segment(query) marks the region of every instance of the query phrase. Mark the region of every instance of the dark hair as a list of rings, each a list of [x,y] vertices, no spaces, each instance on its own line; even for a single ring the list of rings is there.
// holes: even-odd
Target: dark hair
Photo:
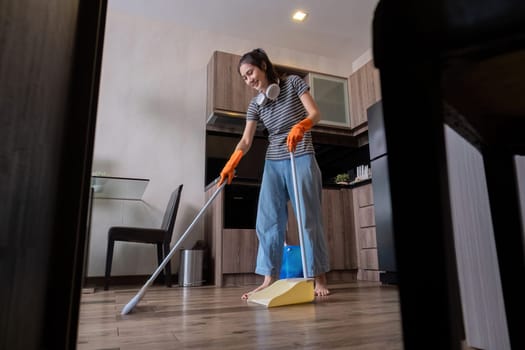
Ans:
[[[278,83],[279,77],[273,65],[264,50],[260,48],[258,48],[244,54],[240,59],[237,67],[240,75],[240,66],[245,63],[247,63],[256,66],[262,70],[265,71],[268,81],[272,83]]]

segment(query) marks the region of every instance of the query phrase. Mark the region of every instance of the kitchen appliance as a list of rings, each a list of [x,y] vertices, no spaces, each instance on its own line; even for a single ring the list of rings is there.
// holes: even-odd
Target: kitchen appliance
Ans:
[[[375,214],[378,261],[381,282],[387,284],[397,284],[397,271],[394,245],[392,213],[388,167],[388,155],[385,136],[382,103],[380,100],[367,109],[370,162]]]
[[[259,184],[241,184],[233,183],[226,187],[224,197],[224,228],[229,229],[256,229],[256,221],[259,192],[260,188]]]

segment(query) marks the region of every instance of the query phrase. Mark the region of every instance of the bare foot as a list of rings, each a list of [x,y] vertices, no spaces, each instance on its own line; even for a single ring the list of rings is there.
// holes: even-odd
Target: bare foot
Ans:
[[[241,299],[246,300],[247,300],[250,295],[258,291],[262,290],[266,288],[274,282],[274,279],[270,276],[265,276],[262,284],[253,290],[242,295]]]
[[[330,292],[327,286],[326,274],[322,274],[315,277],[315,295],[318,296],[326,296],[330,294]]]

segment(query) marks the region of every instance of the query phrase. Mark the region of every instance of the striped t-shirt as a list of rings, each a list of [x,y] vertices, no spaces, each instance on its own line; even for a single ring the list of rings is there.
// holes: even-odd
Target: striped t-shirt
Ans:
[[[275,101],[268,100],[263,106],[259,106],[253,98],[248,106],[247,115],[247,120],[261,121],[269,132],[268,139],[269,143],[265,158],[271,160],[289,159],[289,152],[287,146],[287,137],[292,127],[298,123],[306,117],[307,113],[299,97],[310,89],[307,83],[297,75],[291,75],[280,81],[280,93]],[[314,153],[311,134],[308,130],[304,135],[303,139],[298,143],[294,154],[297,156]]]

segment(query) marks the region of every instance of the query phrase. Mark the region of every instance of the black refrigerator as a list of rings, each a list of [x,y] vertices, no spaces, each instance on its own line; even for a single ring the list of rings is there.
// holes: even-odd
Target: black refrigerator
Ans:
[[[378,259],[380,275],[380,281],[385,284],[397,284],[397,272],[394,245],[392,214],[388,168],[388,155],[385,137],[382,104],[380,100],[367,109],[370,162],[374,203]]]

